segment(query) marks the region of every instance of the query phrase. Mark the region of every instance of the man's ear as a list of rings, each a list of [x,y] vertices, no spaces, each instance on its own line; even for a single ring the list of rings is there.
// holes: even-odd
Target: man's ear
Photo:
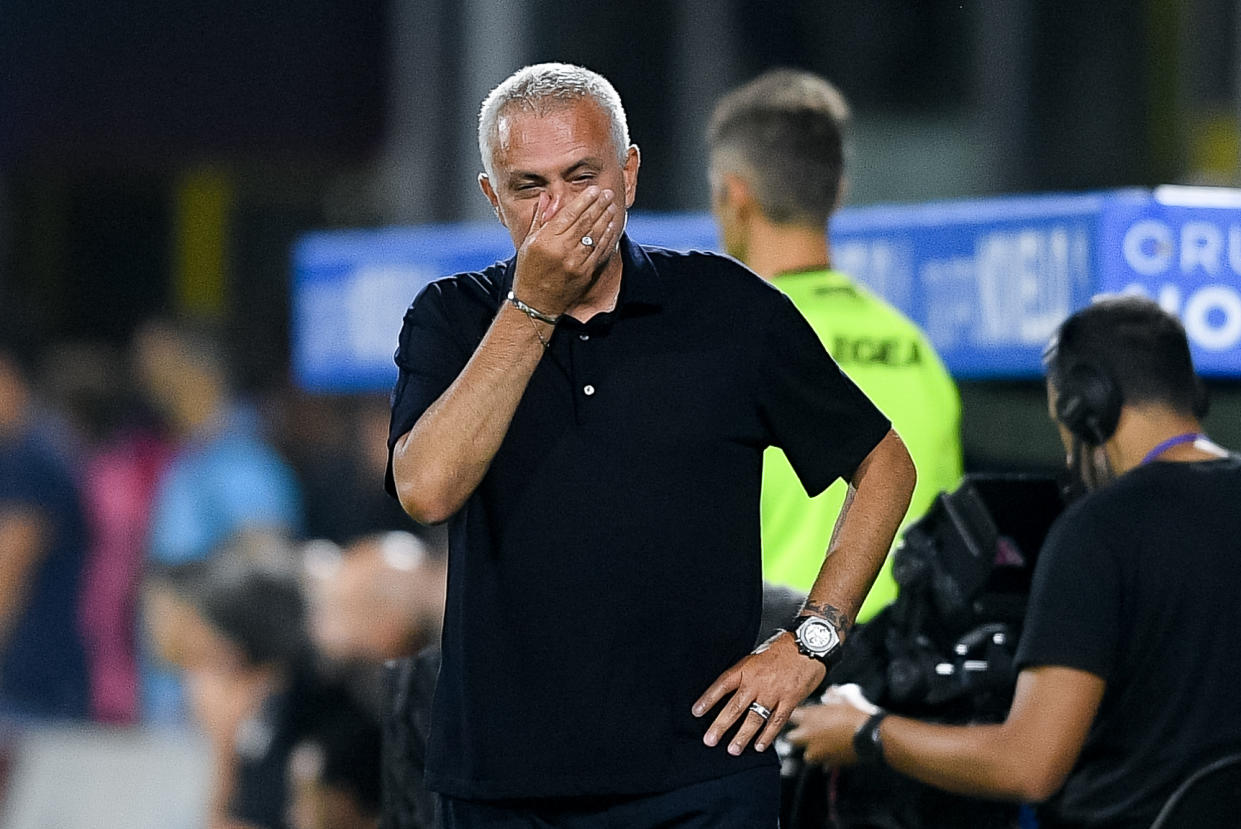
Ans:
[[[498,198],[495,193],[487,174],[484,172],[479,174],[478,181],[480,188],[490,203],[497,218],[501,225],[507,228],[507,224],[500,210]]]
[[[626,153],[625,161],[622,170],[625,187],[625,209],[632,207],[636,197],[636,190],[638,174],[640,166],[640,151],[637,145],[630,145]]]
[[[750,184],[745,178],[734,172],[726,172],[721,175],[719,198],[722,206],[732,215],[739,217],[747,217],[757,208],[758,203]]]

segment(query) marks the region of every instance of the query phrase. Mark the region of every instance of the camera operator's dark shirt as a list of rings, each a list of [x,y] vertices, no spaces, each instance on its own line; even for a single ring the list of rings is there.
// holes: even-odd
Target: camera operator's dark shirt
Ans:
[[[1241,458],[1195,463],[1156,462],[1137,468],[1073,506],[1053,527],[1038,561],[1029,611],[1017,657],[1019,668],[1053,664],[1088,671],[1107,680],[1106,690],[1079,759],[1060,793],[1046,807],[1049,825],[1147,827],[1176,785],[1212,758],[1241,748],[1241,650],[1236,641],[1241,625]]]
[[[811,494],[852,471],[889,430],[889,422],[840,371],[787,297],[735,262],[720,256],[640,247],[622,238],[623,269],[618,307],[583,324],[566,317],[558,324],[484,479],[450,523],[450,565],[441,672],[433,709],[427,772],[428,787],[455,797],[482,799],[661,792],[777,760],[772,752],[733,757],[700,741],[712,717],[693,719],[690,706],[715,678],[754,646],[760,609],[759,491],[763,448],[781,445]],[[480,343],[511,285],[515,259],[478,273],[453,276],[428,286],[407,312],[400,340],[390,447],[453,382]]]

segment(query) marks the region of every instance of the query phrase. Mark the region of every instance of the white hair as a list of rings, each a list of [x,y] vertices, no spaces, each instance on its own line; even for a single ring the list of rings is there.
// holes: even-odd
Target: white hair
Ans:
[[[483,101],[479,114],[478,143],[483,165],[488,176],[492,175],[493,152],[498,130],[498,120],[505,111],[516,108],[541,115],[553,107],[564,106],[583,99],[593,100],[609,118],[611,134],[619,162],[623,165],[629,145],[629,136],[626,117],[620,97],[610,82],[601,75],[583,67],[562,63],[543,63],[524,67],[511,75],[492,90]]]

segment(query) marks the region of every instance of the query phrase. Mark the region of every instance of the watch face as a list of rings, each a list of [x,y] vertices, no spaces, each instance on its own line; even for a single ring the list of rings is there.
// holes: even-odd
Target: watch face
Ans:
[[[835,629],[830,623],[823,619],[813,618],[804,621],[798,629],[798,637],[803,643],[807,649],[816,654],[825,654],[838,644],[839,638]]]

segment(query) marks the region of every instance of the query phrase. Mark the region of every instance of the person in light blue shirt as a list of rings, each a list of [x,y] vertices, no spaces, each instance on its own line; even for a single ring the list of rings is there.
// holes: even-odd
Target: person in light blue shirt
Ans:
[[[135,367],[143,389],[168,422],[178,447],[156,486],[148,535],[148,560],[151,565],[165,567],[206,558],[216,548],[241,532],[258,531],[298,535],[303,523],[300,487],[292,468],[264,438],[258,412],[233,398],[225,346],[211,325],[196,321],[156,319],[144,325],[134,338]],[[149,722],[182,722],[185,716],[178,677],[149,657],[143,671],[143,716]],[[152,646],[167,660],[179,652],[177,625],[163,604],[148,602],[145,611]]]
[[[149,546],[151,561],[171,565],[199,559],[240,529],[258,528],[295,533],[301,526],[301,508],[298,482],[288,464],[262,437],[258,415],[249,407],[234,405],[223,411],[207,428],[190,438],[172,459],[160,480],[151,518]]]

